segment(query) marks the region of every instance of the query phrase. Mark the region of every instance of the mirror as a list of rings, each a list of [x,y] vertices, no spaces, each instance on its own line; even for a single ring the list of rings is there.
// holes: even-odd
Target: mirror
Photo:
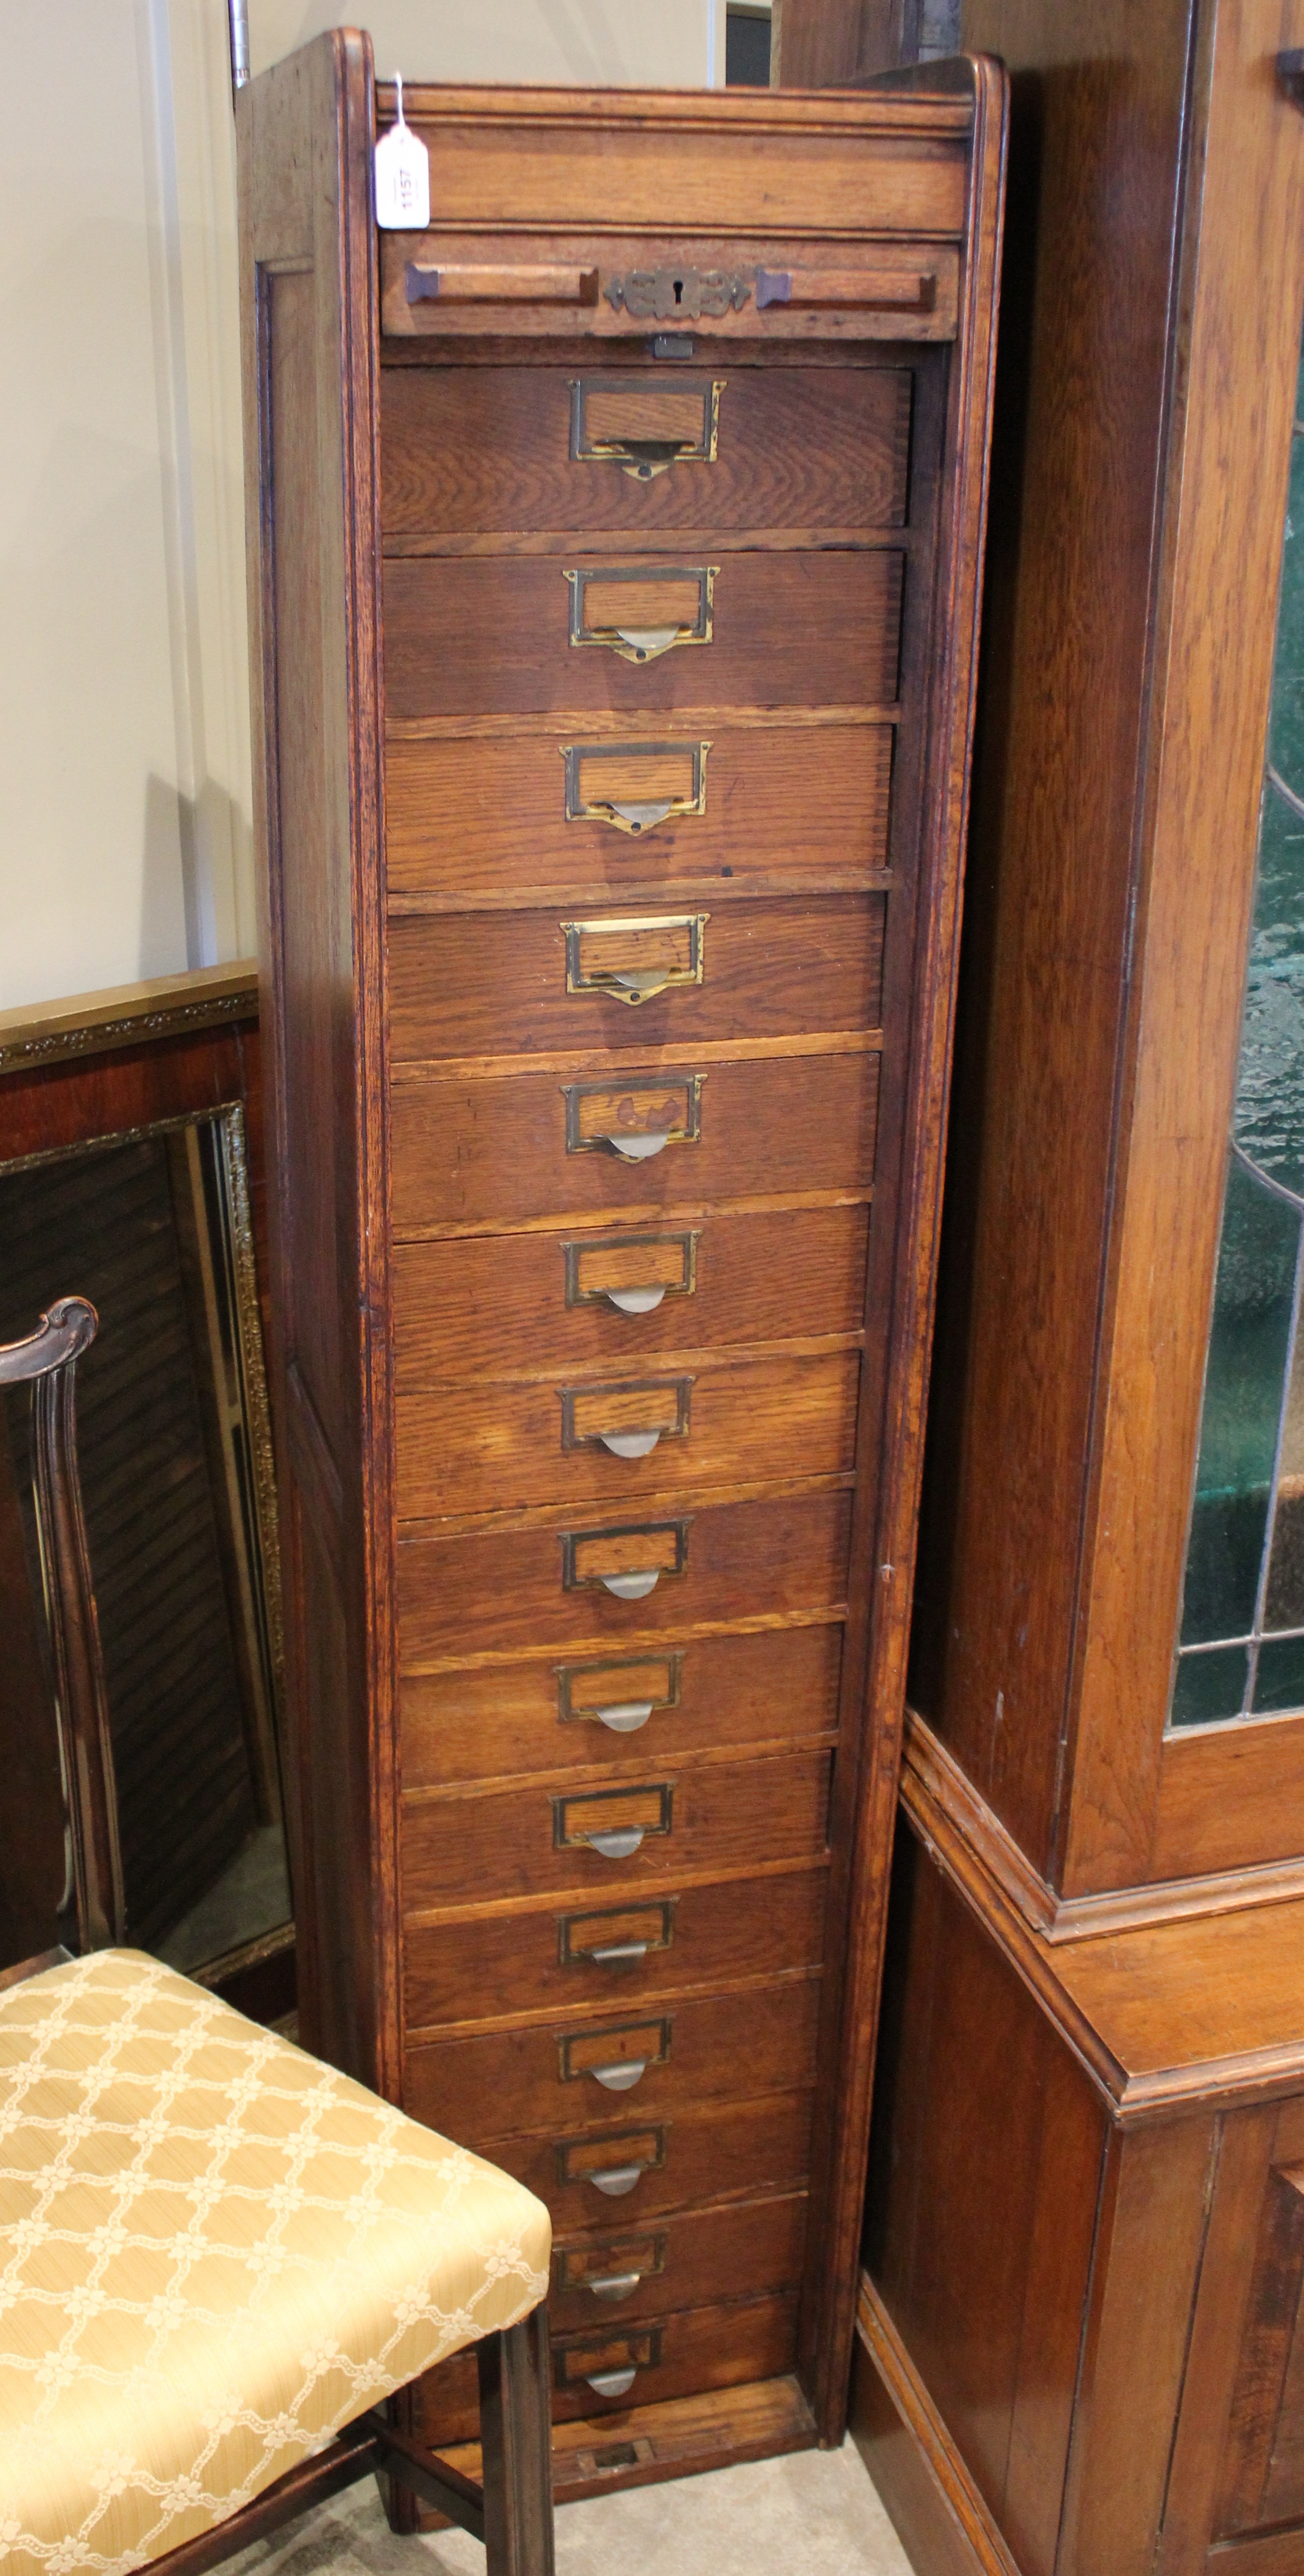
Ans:
[[[0,1165],[0,1341],[23,1338],[57,1296],[80,1293],[97,1307],[100,1333],[76,1371],[80,1478],[108,1689],[130,1941],[214,1986],[292,1950],[294,1934],[282,1810],[278,1730],[279,1602],[273,1471],[251,1232],[243,1113],[239,1104]],[[7,1392],[0,1438],[0,1608],[6,1665],[0,1685],[0,1767],[10,1792],[0,1803],[0,1964],[49,1946],[64,1876],[62,1799],[30,1463],[30,1389]]]

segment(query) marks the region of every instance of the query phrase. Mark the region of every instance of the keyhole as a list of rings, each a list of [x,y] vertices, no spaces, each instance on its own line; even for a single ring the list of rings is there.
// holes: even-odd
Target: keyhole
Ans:
[[[673,283],[675,306],[681,305],[683,298],[683,281],[676,278]]]

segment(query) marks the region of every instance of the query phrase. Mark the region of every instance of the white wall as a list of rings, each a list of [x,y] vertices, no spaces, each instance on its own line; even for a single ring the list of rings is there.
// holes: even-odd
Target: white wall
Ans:
[[[460,81],[558,82],[591,85],[702,87],[712,83],[715,0],[374,0],[361,19],[372,32],[378,76]],[[255,72],[321,30],[341,22],[338,0],[248,0],[251,65]],[[723,43],[724,0],[717,0]]]
[[[224,0],[6,0],[0,158],[0,1010],[248,954],[255,943],[245,651],[233,149]],[[694,86],[720,76],[723,0],[378,0],[369,12],[380,71],[424,76]],[[344,14],[333,0],[250,0],[254,69]]]

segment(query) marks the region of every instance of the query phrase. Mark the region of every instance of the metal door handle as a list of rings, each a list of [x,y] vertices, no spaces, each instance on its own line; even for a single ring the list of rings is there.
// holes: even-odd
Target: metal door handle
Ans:
[[[600,1576],[600,1580],[610,1593],[619,1599],[632,1601],[646,1598],[655,1588],[659,1580],[661,1569],[656,1568]]]
[[[602,2066],[594,2066],[588,2070],[605,2089],[621,2092],[631,2089],[640,2079],[649,2061],[645,2060],[618,2061]]]
[[[621,1158],[633,1162],[639,1162],[650,1159],[662,1151],[670,1140],[669,1131],[659,1131],[648,1134],[608,1133],[604,1139]]]
[[[628,2272],[589,2278],[584,2285],[596,2296],[612,2302],[621,2301],[629,2297],[637,2288],[643,2276],[640,2270],[632,2270]]]
[[[587,2375],[587,2384],[597,2393],[605,2397],[617,2397],[626,2394],[632,2386],[636,2375],[635,2366]]]
[[[596,1436],[612,1455],[625,1459],[638,1459],[649,1455],[658,1444],[661,1435],[660,1428],[639,1431],[619,1432],[599,1432]]]
[[[627,2195],[636,2185],[645,2169],[643,2163],[632,2163],[621,2166],[590,2172],[587,2177],[591,2184],[606,2196],[614,2197]]]
[[[594,1715],[608,1730],[622,1734],[640,1730],[652,1714],[654,1703],[649,1700],[614,1704],[596,1709]]]
[[[582,1837],[591,1849],[608,1859],[621,1860],[628,1858],[640,1848],[644,1837],[644,1828],[628,1828],[616,1830],[589,1832]]]
[[[661,1304],[666,1292],[664,1285],[622,1289],[609,1288],[603,1291],[611,1305],[627,1315],[640,1315],[652,1312]]]
[[[650,1945],[647,1941],[636,1941],[628,1943],[610,1944],[591,1949],[588,1954],[593,1963],[619,1965],[636,1963],[644,1958]]]

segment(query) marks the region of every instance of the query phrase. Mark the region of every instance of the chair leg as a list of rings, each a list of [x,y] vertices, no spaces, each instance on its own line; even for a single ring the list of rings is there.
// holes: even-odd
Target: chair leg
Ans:
[[[478,2345],[486,2557],[486,2576],[555,2576],[551,2464],[549,2339],[546,2307],[542,2304],[513,2328],[486,2338]]]

